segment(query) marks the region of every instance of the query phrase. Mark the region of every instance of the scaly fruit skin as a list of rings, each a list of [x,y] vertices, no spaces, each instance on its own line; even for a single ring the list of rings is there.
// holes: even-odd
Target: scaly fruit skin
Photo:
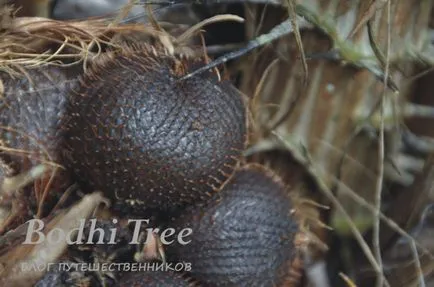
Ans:
[[[77,77],[81,72],[81,66],[64,68],[53,66],[44,66],[35,68],[20,68],[19,73],[15,74],[0,72],[1,85],[0,96],[0,181],[5,177],[28,173],[32,167],[42,163],[52,163],[61,164],[60,151],[58,147],[60,141],[59,128],[59,123],[65,115],[65,106],[68,98],[67,92],[78,84]],[[37,211],[46,214],[57,200],[60,190],[64,190],[72,184],[69,172],[59,167],[47,173],[33,184],[25,188],[23,193],[3,194],[0,198],[0,206],[14,205],[19,207],[9,216],[11,225],[18,224],[28,216],[32,217]],[[37,197],[45,193],[47,197]]]
[[[298,225],[291,211],[293,207],[284,187],[270,172],[261,167],[255,165],[246,167],[235,173],[231,180],[226,184],[222,190],[206,203],[190,208],[171,224],[179,229],[190,228],[194,231],[190,237],[192,241],[185,245],[175,244],[167,246],[169,260],[191,262],[191,276],[207,285],[204,286],[278,286],[287,282],[290,278],[291,265],[296,257],[295,236],[298,231]]]
[[[181,275],[174,272],[166,271],[159,271],[145,272],[132,272],[124,276],[119,282],[117,286],[120,287],[187,287],[192,286],[189,282],[184,279]]]
[[[63,124],[64,133],[66,162],[78,175],[77,179],[87,184],[88,188],[103,190],[107,196],[132,206],[136,205],[163,210],[184,205],[209,197],[211,192],[218,189],[231,175],[240,158],[244,147],[246,130],[245,107],[240,94],[228,84],[217,80],[212,74],[206,74],[183,81],[178,79],[199,63],[179,58],[145,47],[139,51],[124,51],[107,57],[83,77],[81,86],[73,96],[67,110],[69,117]]]
[[[34,165],[44,160],[57,161],[59,157],[57,147],[59,140],[58,129],[59,123],[65,112],[65,105],[67,100],[66,91],[74,87],[78,83],[76,79],[80,69],[69,69],[50,66],[34,69],[28,69],[23,71],[22,75],[12,75],[4,72],[0,73],[3,90],[0,99],[0,141],[2,146],[16,150],[23,150],[23,153],[3,151],[0,155],[3,162],[8,164],[9,170],[5,170],[12,174],[29,169],[30,165]],[[30,154],[24,152],[31,152]]]

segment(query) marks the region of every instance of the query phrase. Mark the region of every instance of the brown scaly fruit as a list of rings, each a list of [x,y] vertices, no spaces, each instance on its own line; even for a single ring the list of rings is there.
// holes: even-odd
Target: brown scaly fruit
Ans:
[[[297,282],[294,266],[298,261],[296,239],[299,229],[297,221],[294,217],[294,210],[285,188],[281,182],[273,173],[258,165],[250,165],[236,172],[230,181],[225,185],[223,189],[206,203],[197,205],[188,209],[178,218],[174,219],[172,225],[180,229],[190,228],[194,231],[188,244],[182,245],[176,243],[168,246],[167,252],[169,260],[191,262],[191,276],[209,286],[296,286]]]
[[[26,170],[30,166],[47,160],[57,161],[59,157],[57,153],[58,136],[59,132],[58,127],[60,120],[64,115],[66,101],[65,92],[77,83],[76,79],[79,69],[69,69],[52,66],[24,69],[19,73],[15,74],[0,72],[1,85],[0,110],[0,141],[3,148],[0,155],[3,162],[7,164],[7,173],[14,174]]]
[[[21,67],[18,72],[0,72],[0,179],[30,172],[32,168],[42,163],[60,164],[58,145],[59,139],[58,127],[60,120],[64,115],[67,98],[65,92],[79,82],[75,79],[80,72],[80,67],[64,68],[53,66],[29,68]],[[15,223],[18,218],[30,216],[37,212],[41,215],[48,211],[50,206],[47,202],[55,203],[51,200],[56,193],[50,192],[55,188],[63,191],[70,183],[68,173],[54,164],[51,171],[47,173],[30,188],[26,188],[23,192],[14,193],[2,192],[0,199],[0,206],[8,208],[12,206],[10,214],[1,215],[1,231],[9,224]]]
[[[139,49],[126,48],[122,51],[106,55],[87,72],[81,81],[81,86],[71,97],[67,110],[68,118],[63,122],[65,161],[78,175],[77,179],[91,189],[100,189],[117,202],[142,209],[144,205],[149,209],[167,210],[195,202],[210,197],[213,191],[218,190],[231,175],[241,156],[245,141],[246,129],[245,107],[240,94],[228,83],[221,81],[212,73],[206,73],[185,81],[178,79],[203,62],[170,55],[163,50],[144,45]]]

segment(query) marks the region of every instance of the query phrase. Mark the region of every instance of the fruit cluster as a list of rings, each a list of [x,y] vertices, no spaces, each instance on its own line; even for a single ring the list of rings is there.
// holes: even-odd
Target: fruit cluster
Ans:
[[[298,225],[293,213],[293,207],[284,184],[270,171],[259,165],[245,165],[242,154],[246,143],[247,134],[246,105],[240,93],[228,83],[219,79],[215,73],[207,72],[182,81],[181,77],[202,64],[200,60],[171,55],[161,49],[145,46],[138,48],[126,48],[120,52],[106,52],[84,72],[77,68],[63,69],[51,66],[26,71],[25,76],[17,77],[1,74],[5,90],[1,102],[0,124],[8,128],[0,132],[1,141],[6,147],[31,151],[30,156],[24,157],[4,152],[0,156],[9,168],[9,174],[24,172],[47,152],[50,159],[66,167],[66,174],[60,182],[78,182],[83,191],[101,190],[114,204],[114,209],[122,216],[133,214],[143,216],[154,215],[165,220],[165,224],[180,229],[188,227],[193,230],[190,243],[185,245],[174,244],[167,247],[167,261],[191,262],[192,270],[186,276],[207,286],[280,286],[289,284],[292,265],[296,257],[295,237],[298,231]],[[187,286],[183,276],[142,272],[121,276],[119,286]],[[45,277],[37,286],[50,286],[44,284]]]

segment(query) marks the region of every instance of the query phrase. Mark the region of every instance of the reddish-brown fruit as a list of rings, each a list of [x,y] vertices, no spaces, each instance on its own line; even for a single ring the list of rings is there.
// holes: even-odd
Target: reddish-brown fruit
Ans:
[[[185,245],[176,244],[168,246],[169,259],[191,263],[191,276],[209,286],[281,286],[289,283],[293,264],[298,250],[295,245],[295,237],[298,232],[298,224],[292,213],[292,204],[282,183],[270,172],[259,166],[249,166],[237,172],[221,191],[206,203],[190,208],[178,218],[174,220],[173,225],[180,229],[192,228],[191,242]]]
[[[244,147],[246,129],[245,108],[240,94],[228,84],[217,80],[214,74],[208,73],[183,81],[179,79],[199,63],[185,59],[181,59],[145,47],[140,51],[125,51],[109,56],[84,76],[81,86],[73,97],[67,111],[70,116],[63,124],[64,131],[66,161],[78,176],[77,179],[86,184],[88,188],[103,190],[106,195],[119,202],[143,208],[166,210],[181,206],[207,198],[229,178],[238,162]]]

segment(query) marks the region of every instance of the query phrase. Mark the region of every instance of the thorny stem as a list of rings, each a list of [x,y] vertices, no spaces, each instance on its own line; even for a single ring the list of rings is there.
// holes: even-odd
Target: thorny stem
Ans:
[[[180,78],[180,81],[183,81],[227,62],[230,60],[237,58],[251,51],[275,40],[294,31],[289,19],[274,27],[268,34],[264,34],[251,41],[243,48],[239,50],[231,52],[225,55],[218,58],[213,62],[198,69]]]
[[[321,58],[325,57],[331,60],[347,62],[356,67],[362,69],[366,69],[373,74],[379,79],[384,81],[385,76],[382,67],[377,65],[370,59],[364,55],[359,53],[352,42],[347,41],[340,36],[338,31],[331,21],[326,18],[322,18],[301,5],[297,5],[297,13],[311,23],[321,30],[330,37],[333,42],[334,48],[330,51],[323,53],[307,56],[309,58]],[[395,83],[389,78],[387,82],[390,89],[396,92],[398,89]]]
[[[340,37],[337,31],[330,22],[325,19],[320,18],[319,16],[312,12],[302,5],[296,5],[295,10],[296,14],[306,21],[300,21],[300,28],[309,26],[309,23],[320,29],[331,38],[334,44],[335,48],[331,51],[325,53],[326,56],[331,56],[334,60],[341,61],[345,61],[358,68],[366,69],[375,75],[378,79],[383,80],[385,78],[381,63],[378,65],[357,52],[353,45],[349,43]],[[253,50],[270,43],[275,40],[294,32],[292,16],[290,18],[274,27],[269,33],[262,35],[255,39],[250,41],[244,48],[227,54],[200,68],[180,78],[180,81],[182,81],[204,72],[212,69],[231,60],[242,56]],[[283,5],[280,1],[258,0],[249,0],[250,3],[263,3],[277,5]],[[391,78],[386,81],[389,88],[396,92],[398,90],[396,85]],[[221,3],[236,3],[241,0],[224,0],[222,1],[214,0],[209,2],[214,4]],[[302,55],[302,60],[309,58]],[[303,64],[305,71],[308,71]],[[181,1],[175,3],[183,3]]]

